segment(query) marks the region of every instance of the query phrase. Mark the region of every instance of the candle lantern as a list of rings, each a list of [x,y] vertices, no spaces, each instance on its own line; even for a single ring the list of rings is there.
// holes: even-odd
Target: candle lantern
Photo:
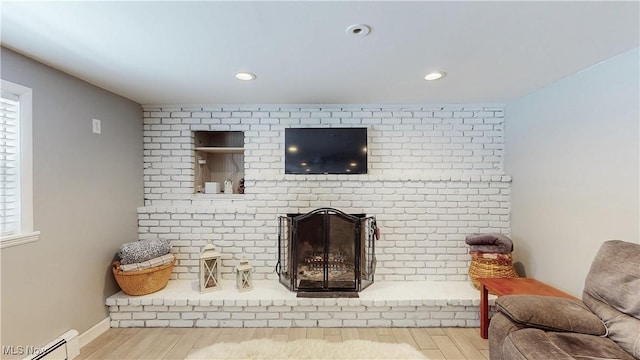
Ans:
[[[221,254],[215,250],[213,243],[209,243],[204,248],[200,256],[200,292],[202,293],[221,289],[220,282],[220,278]]]
[[[248,291],[253,289],[252,278],[251,276],[252,268],[248,263],[248,260],[245,258],[243,258],[238,266],[236,266],[236,285],[239,291],[243,292],[244,291]]]

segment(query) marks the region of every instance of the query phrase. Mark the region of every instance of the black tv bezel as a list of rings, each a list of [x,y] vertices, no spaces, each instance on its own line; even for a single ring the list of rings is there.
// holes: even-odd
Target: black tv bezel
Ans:
[[[285,129],[284,156],[284,171],[286,175],[361,175],[368,174],[368,127],[290,127]],[[288,140],[289,139],[288,135],[292,131],[314,132],[318,131],[327,132],[353,131],[354,130],[363,132],[364,138],[364,155],[360,155],[359,159],[364,162],[364,165],[360,164],[354,171],[333,171],[329,169],[325,169],[306,171],[301,170],[297,171],[292,171],[290,166],[288,166],[290,159],[294,156],[288,150],[289,145]],[[362,145],[361,143],[358,147],[359,149]],[[354,151],[358,151],[356,148]]]

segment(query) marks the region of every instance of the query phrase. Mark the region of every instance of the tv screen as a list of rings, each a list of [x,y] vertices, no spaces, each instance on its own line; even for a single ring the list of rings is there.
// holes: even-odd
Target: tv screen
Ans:
[[[286,128],[285,133],[285,174],[367,174],[367,128]]]

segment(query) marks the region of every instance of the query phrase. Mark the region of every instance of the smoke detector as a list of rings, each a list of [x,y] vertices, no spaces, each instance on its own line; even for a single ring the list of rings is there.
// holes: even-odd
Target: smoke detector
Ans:
[[[364,24],[356,24],[349,26],[346,30],[347,34],[349,34],[356,37],[362,37],[366,36],[370,33],[370,29],[371,30],[369,26]]]

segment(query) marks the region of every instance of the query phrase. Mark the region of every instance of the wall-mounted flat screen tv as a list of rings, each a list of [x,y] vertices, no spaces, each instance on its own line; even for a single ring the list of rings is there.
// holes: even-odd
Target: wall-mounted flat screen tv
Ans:
[[[285,174],[367,174],[367,128],[285,128]]]

